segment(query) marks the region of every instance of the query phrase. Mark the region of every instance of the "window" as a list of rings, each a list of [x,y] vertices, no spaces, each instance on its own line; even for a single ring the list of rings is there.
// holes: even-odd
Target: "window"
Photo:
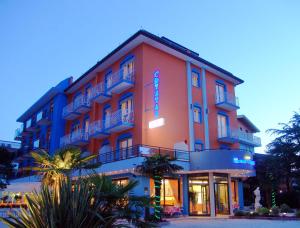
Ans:
[[[26,122],[26,128],[31,127],[32,120],[30,119],[29,118]]]
[[[92,87],[90,86],[88,86],[85,91],[85,94],[86,98],[85,98],[88,103],[89,101],[92,97]]]
[[[200,76],[199,72],[193,71],[192,72],[192,85],[196,87],[200,87]]]
[[[38,149],[40,145],[40,143],[39,139],[38,139],[34,141],[33,146],[36,150],[37,147]]]
[[[220,103],[225,101],[225,94],[226,88],[224,84],[217,83],[216,86],[216,103]]]
[[[194,122],[201,123],[202,121],[202,116],[201,107],[197,106],[194,106]]]
[[[198,152],[202,151],[204,148],[203,147],[203,143],[199,141],[200,142],[196,142],[195,145],[195,151]]]
[[[127,137],[129,138],[126,138],[119,140],[118,144],[119,148],[118,149],[119,154],[116,156],[120,155],[121,160],[122,159],[125,159],[129,157],[131,157],[132,153],[132,137]]]
[[[84,130],[84,131],[87,135],[88,134],[89,128],[89,117],[86,117],[84,120],[84,126],[83,124]]]
[[[110,125],[111,109],[111,107],[106,107],[104,110],[103,116],[104,124],[105,128],[108,128]]]
[[[74,121],[76,122],[73,122],[71,130],[71,133],[77,132],[80,128],[80,122],[78,121]]]
[[[218,130],[218,136],[219,138],[226,137],[227,137],[228,133],[228,117],[226,115],[218,114],[217,118]]]
[[[180,183],[179,179],[170,179],[165,178],[162,180],[161,191],[161,196],[160,201],[161,199],[161,205],[166,206],[174,206],[181,207],[181,200]],[[150,196],[154,198],[155,192],[154,180],[150,178]]]
[[[130,60],[126,62],[121,65],[121,71],[122,79],[129,80],[131,80],[131,77],[134,71],[134,63],[133,59],[130,59]]]
[[[129,179],[127,178],[123,178],[125,179],[114,179],[113,178],[112,183],[119,185],[117,186],[125,186],[129,183]]]
[[[112,75],[113,77],[112,71],[109,71],[105,76],[106,88],[110,88],[112,86],[113,82],[113,78]]]
[[[121,101],[120,103],[122,116],[122,122],[127,122],[131,123],[132,122],[133,112],[133,98],[131,97],[127,98],[126,99]]]

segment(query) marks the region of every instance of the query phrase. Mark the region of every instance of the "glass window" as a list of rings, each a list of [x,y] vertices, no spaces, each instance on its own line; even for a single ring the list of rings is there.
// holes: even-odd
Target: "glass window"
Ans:
[[[121,179],[113,179],[112,181],[113,183],[118,185],[121,186],[125,186],[129,183],[129,179],[128,178],[125,178]]]
[[[89,118],[85,118],[84,123],[84,132],[87,133],[88,133],[89,129]]]
[[[225,85],[217,83],[216,86],[216,103],[220,103],[225,101]]]
[[[202,117],[202,115],[201,108],[197,106],[194,106],[194,122],[201,123]]]
[[[181,207],[180,184],[179,179],[168,179],[166,178],[162,180],[161,191],[161,205],[166,206],[174,206]],[[153,197],[155,196],[154,180],[152,179],[150,179],[150,196]]]
[[[130,80],[134,70],[134,61],[132,60],[130,61],[129,61],[123,64],[122,67],[122,73],[123,79]]]
[[[26,126],[27,128],[32,126],[31,125],[32,120],[30,119],[29,118],[26,122]]]
[[[196,87],[200,87],[200,74],[198,72],[192,71],[192,85]]]
[[[40,144],[40,140],[38,139],[34,141],[33,146],[35,148],[39,148]]]
[[[104,121],[104,124],[105,128],[108,128],[110,125],[111,112],[111,108],[109,107],[110,108],[106,108],[104,111],[104,119],[103,117]]]
[[[105,75],[106,84],[106,88],[110,88],[112,85],[113,79],[112,75],[113,76],[112,72],[110,72]]]
[[[130,137],[131,138],[126,138],[119,141],[119,150],[117,152],[117,156],[118,158],[120,154],[120,158],[123,159],[130,157],[131,157],[132,153],[132,138]]]
[[[203,143],[199,142],[195,143],[195,151],[198,152],[202,151],[203,149]]]
[[[133,101],[132,97],[131,97],[127,99],[122,101],[120,105],[121,106],[122,118],[122,122],[127,122],[131,123],[132,122],[133,112]]]
[[[218,130],[218,136],[219,138],[226,137],[227,137],[228,130],[227,127],[228,123],[228,119],[227,116],[219,114],[218,114],[217,118]]]
[[[85,93],[87,101],[88,103],[89,101],[92,97],[92,88],[90,85],[88,88],[87,86]]]
[[[200,176],[196,177],[190,177],[189,180],[189,213],[195,215],[208,215],[210,212],[209,191],[209,183],[208,176]]]
[[[216,212],[217,216],[219,214],[229,214],[229,196],[228,181],[227,176],[214,176],[215,183],[214,184],[215,200]]]
[[[77,121],[73,123],[71,131],[73,134],[73,132],[77,132],[80,128],[80,123],[81,122]]]

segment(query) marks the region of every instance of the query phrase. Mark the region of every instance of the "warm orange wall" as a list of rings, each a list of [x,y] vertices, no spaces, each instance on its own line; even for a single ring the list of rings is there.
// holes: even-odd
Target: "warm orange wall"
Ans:
[[[72,123],[77,120],[80,120],[81,126],[83,128],[83,121],[85,116],[88,115],[90,116],[90,123],[95,120],[102,119],[103,115],[103,109],[106,104],[110,105],[112,109],[112,112],[117,111],[119,107],[119,100],[122,95],[126,93],[133,92],[134,110],[134,128],[126,131],[111,134],[107,139],[110,141],[110,145],[115,149],[117,144],[117,140],[118,136],[124,133],[128,132],[132,133],[133,137],[133,144],[141,144],[141,118],[138,117],[141,116],[142,110],[140,107],[142,106],[142,68],[142,46],[139,46],[121,58],[112,65],[105,70],[96,74],[98,75],[89,82],[95,85],[100,82],[104,82],[105,73],[110,69],[114,72],[120,70],[120,63],[130,54],[134,55],[135,59],[135,85],[132,89],[127,90],[120,94],[113,94],[110,100],[103,104],[99,104],[95,102],[92,103],[92,107],[90,112],[82,115],[76,119],[71,121],[67,121],[67,133],[69,133],[71,128]],[[90,142],[87,148],[90,151],[97,153],[103,141],[98,139],[90,139]],[[68,101],[70,102],[75,94],[79,91],[82,91],[83,94],[88,83],[87,83],[77,91],[70,95],[69,94]]]
[[[148,111],[143,114],[143,132],[142,143],[144,144],[172,148],[176,142],[180,142],[188,140],[188,121],[186,75],[186,67],[185,62],[148,45],[143,45],[143,70],[144,86],[147,85],[144,90],[143,96],[144,102],[144,106]],[[159,117],[165,118],[165,125],[161,127],[153,129],[148,129],[148,122],[154,119],[154,114],[153,107],[154,103],[153,98],[153,74],[155,70],[160,70],[160,82],[159,87],[160,95],[159,104],[160,108],[159,113]]]
[[[121,94],[114,94],[112,98],[107,102],[101,105],[97,103],[93,102],[92,108],[89,114],[91,121],[102,119],[103,108],[106,104],[110,104],[113,112],[117,110],[120,96],[125,93],[132,92],[134,101],[134,128],[128,130],[124,132],[115,133],[108,137],[112,147],[116,150],[116,143],[118,136],[126,132],[131,132],[133,135],[133,144],[144,144],[148,145],[173,148],[174,143],[187,141],[188,146],[189,144],[188,112],[187,95],[186,62],[146,44],[142,44],[137,47],[127,54],[135,55],[135,86]],[[222,111],[215,106],[215,88],[216,80],[222,80],[220,77],[206,70],[206,83],[207,99],[209,114],[209,127],[210,145],[211,149],[219,148],[220,144],[217,140],[217,115],[218,111]],[[155,70],[160,70],[160,83],[159,87],[160,93],[160,98],[159,102],[160,108],[160,117],[165,118],[165,126],[154,129],[149,129],[148,124],[154,117],[153,104],[153,74]],[[112,69],[113,72],[119,71],[120,63],[127,55],[125,55],[104,71],[98,73],[90,82],[93,85],[104,81],[104,76],[108,69]],[[193,103],[198,103],[202,106],[203,117],[205,111],[203,105],[202,88],[192,87]],[[194,123],[195,140],[200,139],[204,144],[204,123],[202,118],[202,124]],[[223,111],[229,115],[231,129],[238,128],[237,117],[236,111]],[[87,149],[97,153],[103,141],[104,140],[92,139]],[[231,82],[223,80],[227,87],[227,91],[234,94],[234,86]],[[67,133],[69,133],[72,121],[67,121]],[[78,118],[82,124],[86,113]],[[70,102],[75,93],[68,96]],[[80,90],[84,93],[86,83]],[[191,68],[195,68],[201,71],[201,69],[192,65]],[[232,147],[238,148],[237,143]]]

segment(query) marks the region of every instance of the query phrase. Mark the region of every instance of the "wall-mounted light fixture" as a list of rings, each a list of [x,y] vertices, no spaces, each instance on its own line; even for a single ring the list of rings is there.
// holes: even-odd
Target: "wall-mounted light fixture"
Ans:
[[[165,123],[165,119],[163,118],[158,118],[160,119],[156,119],[154,120],[149,122],[149,127],[150,129],[160,127],[164,125]]]

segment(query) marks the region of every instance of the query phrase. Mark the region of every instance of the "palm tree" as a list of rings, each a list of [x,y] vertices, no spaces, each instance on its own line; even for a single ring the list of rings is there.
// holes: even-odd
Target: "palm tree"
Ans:
[[[161,205],[160,207],[161,188],[162,180],[164,176],[170,176],[175,175],[176,172],[183,169],[181,166],[171,163],[172,159],[167,155],[155,154],[155,155],[148,157],[145,158],[144,162],[136,167],[136,171],[141,174],[149,177],[154,179],[155,191],[155,203],[154,214],[155,220],[160,221],[161,219]]]
[[[129,196],[129,192],[137,185],[137,181],[129,181],[129,183],[123,186],[112,183],[112,180],[108,177],[94,174],[85,178],[80,178],[74,181],[68,178],[58,180],[59,188],[51,188],[47,185],[43,185],[40,193],[25,196],[28,202],[28,210],[22,209],[18,215],[10,214],[8,218],[0,218],[0,220],[11,227],[19,227],[42,228],[47,227],[52,228],[75,227],[73,228],[88,227],[133,227],[129,225],[132,224],[136,227],[153,227],[153,225],[142,221],[141,216],[143,209],[145,205],[143,200]],[[126,219],[129,224],[124,224]]]
[[[42,175],[42,183],[45,185],[54,186],[58,186],[59,179],[70,178],[71,173],[77,170],[88,169],[93,169],[99,167],[101,163],[91,163],[98,155],[93,155],[83,156],[81,151],[79,148],[71,147],[68,148],[64,148],[56,151],[54,155],[50,156],[45,150],[39,150],[35,152],[31,152],[31,154],[34,159],[37,166],[28,168],[26,169],[31,169],[37,172]]]

